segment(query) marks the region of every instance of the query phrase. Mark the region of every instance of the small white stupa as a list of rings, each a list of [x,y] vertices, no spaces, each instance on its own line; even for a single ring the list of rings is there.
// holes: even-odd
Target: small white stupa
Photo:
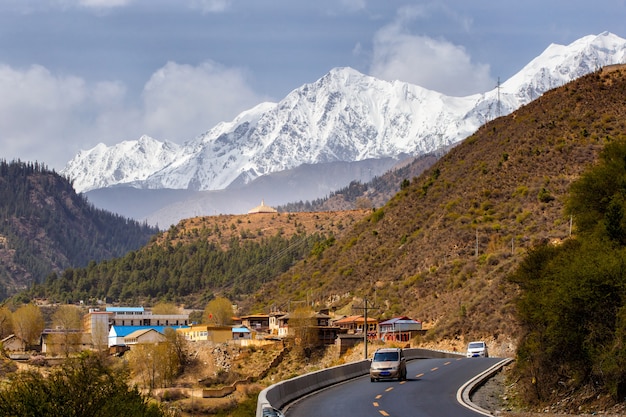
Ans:
[[[248,211],[248,214],[265,213],[277,213],[277,210],[271,207],[264,204],[264,200],[262,200],[261,205],[258,206]]]

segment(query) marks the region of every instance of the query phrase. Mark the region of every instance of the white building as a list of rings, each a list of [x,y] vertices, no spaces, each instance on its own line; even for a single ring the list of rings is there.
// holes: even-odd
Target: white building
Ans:
[[[109,326],[183,326],[189,324],[189,318],[188,314],[166,314],[164,315],[154,314],[150,311],[146,310],[142,307],[106,307],[106,313],[113,313],[109,320]]]

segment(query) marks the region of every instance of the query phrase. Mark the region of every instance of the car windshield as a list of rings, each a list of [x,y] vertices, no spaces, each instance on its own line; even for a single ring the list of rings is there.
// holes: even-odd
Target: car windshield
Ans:
[[[380,362],[389,361],[397,361],[398,359],[398,352],[376,352],[374,356],[374,361]]]
[[[476,342],[474,343],[470,343],[469,346],[470,349],[483,348],[484,346],[485,345],[481,342]]]

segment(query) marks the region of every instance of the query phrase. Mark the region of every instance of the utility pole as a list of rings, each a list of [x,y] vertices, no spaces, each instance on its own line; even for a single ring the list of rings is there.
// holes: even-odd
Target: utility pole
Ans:
[[[364,359],[367,360],[368,356],[368,331],[367,314],[368,310],[367,305],[367,298],[365,298],[364,301]]]
[[[573,215],[570,215],[569,226],[569,237],[571,237],[572,233],[573,217]]]
[[[368,358],[368,325],[367,321],[368,315],[368,310],[377,309],[377,307],[373,306],[368,307],[368,302],[367,298],[364,298],[364,307],[353,307],[353,309],[362,309],[364,312],[364,324],[363,328],[364,334],[364,359],[367,360]]]

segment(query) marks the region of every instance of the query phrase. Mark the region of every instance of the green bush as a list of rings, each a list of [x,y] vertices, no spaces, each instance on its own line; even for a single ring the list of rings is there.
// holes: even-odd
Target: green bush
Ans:
[[[62,367],[54,369],[47,377],[36,371],[27,371],[14,374],[0,392],[0,415],[10,417],[34,417],[38,416],[73,417],[136,417],[158,417],[167,415],[156,405],[148,402],[135,387],[128,387],[128,373],[123,369],[115,370],[107,366],[98,355],[84,355],[79,358],[69,359]]]

